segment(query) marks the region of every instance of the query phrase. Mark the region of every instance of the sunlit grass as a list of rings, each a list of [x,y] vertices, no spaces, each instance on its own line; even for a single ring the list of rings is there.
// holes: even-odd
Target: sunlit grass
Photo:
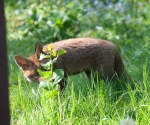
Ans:
[[[143,82],[139,83],[135,83],[136,87],[133,91],[130,87],[126,90],[121,90],[119,91],[113,90],[113,84],[107,84],[102,81],[97,82],[99,85],[93,89],[83,74],[78,75],[68,78],[68,83],[67,87],[61,96],[55,97],[49,97],[47,90],[41,89],[36,85],[29,83],[27,83],[22,74],[21,71],[17,70],[18,72],[15,77],[14,76],[15,80],[10,80],[11,85],[10,90],[11,124],[29,125],[34,124],[34,125],[45,124],[60,124],[64,125],[69,124],[77,124],[75,125],[82,124],[94,124],[107,125],[118,124],[123,118],[130,117],[137,121],[135,123],[144,124],[149,124],[150,110],[150,103],[149,99],[150,97],[149,90],[150,88],[149,83],[149,79],[148,74],[146,70],[147,69],[146,64],[143,69]],[[13,75],[13,70],[11,72]]]

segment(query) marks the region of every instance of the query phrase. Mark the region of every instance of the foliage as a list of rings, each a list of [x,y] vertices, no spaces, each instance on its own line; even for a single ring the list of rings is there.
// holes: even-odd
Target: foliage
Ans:
[[[40,59],[38,60],[48,59],[49,61],[47,63],[43,64],[41,64],[45,70],[43,71],[39,69],[38,68],[38,72],[42,78],[42,81],[40,81],[39,87],[44,88],[45,88],[50,91],[52,97],[53,96],[57,95],[57,94],[59,90],[59,86],[58,84],[64,77],[64,71],[61,69],[55,69],[54,71],[54,63],[56,63],[58,58],[59,57],[67,52],[64,50],[59,50],[57,53],[53,48],[53,44],[48,44],[47,46],[43,48],[43,51],[47,53],[46,54],[42,54],[41,52]]]
[[[14,15],[18,17],[16,20],[18,21],[18,25],[16,26],[18,29],[18,31],[14,33],[11,33],[11,37],[15,38],[20,37],[20,34],[23,37],[28,37],[26,36],[34,37],[37,39],[42,41],[43,42],[51,40],[52,41],[63,39],[71,37],[74,37],[79,33],[80,29],[80,19],[79,21],[80,16],[80,12],[82,8],[83,7],[79,4],[75,4],[72,2],[67,3],[65,7],[61,6],[58,7],[57,5],[50,6],[50,2],[49,4],[48,1],[44,1],[39,3],[37,2],[28,4],[26,7],[27,8],[19,8],[14,11]]]

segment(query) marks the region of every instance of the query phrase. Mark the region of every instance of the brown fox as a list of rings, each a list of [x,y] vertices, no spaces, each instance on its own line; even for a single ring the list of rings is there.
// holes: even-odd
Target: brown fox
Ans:
[[[79,73],[83,70],[89,79],[91,75],[91,71],[98,72],[99,78],[102,79],[111,79],[116,73],[119,78],[124,74],[125,70],[123,62],[117,50],[116,46],[112,43],[108,41],[94,38],[74,38],[72,39],[64,40],[53,43],[54,44],[54,48],[56,51],[63,50],[61,49],[66,50],[66,53],[58,58],[57,62],[54,65],[54,69],[63,69],[65,73],[65,78],[63,79],[67,79],[67,76],[70,75]],[[28,81],[40,83],[41,78],[37,71],[37,68],[43,70],[41,63],[45,63],[49,61],[47,59],[39,60],[40,54],[41,53],[45,53],[42,51],[43,47],[40,43],[37,43],[34,54],[27,58],[17,55],[14,57],[16,62],[22,71],[23,71],[24,75]],[[59,83],[61,91],[63,88],[64,90],[64,88],[66,84],[65,80],[63,80]]]

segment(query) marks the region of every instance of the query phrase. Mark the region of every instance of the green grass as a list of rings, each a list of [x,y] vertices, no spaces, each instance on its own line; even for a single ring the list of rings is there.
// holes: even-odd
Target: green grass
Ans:
[[[82,81],[81,76],[83,75],[75,76],[69,80],[69,84],[66,89],[66,90],[61,97],[51,98],[46,90],[40,89],[36,86],[34,86],[26,82],[20,71],[16,81],[19,84],[10,86],[10,95],[11,117],[11,124],[30,125],[41,125],[50,124],[54,125],[59,123],[64,125],[69,124],[77,124],[75,125],[82,124],[109,125],[118,124],[119,121],[125,117],[130,117],[135,118],[137,123],[142,124],[150,124],[149,120],[150,114],[149,112],[150,108],[150,103],[149,98],[150,98],[148,82],[150,82],[146,80],[146,73],[144,76],[144,86],[137,84],[135,90],[130,89],[123,92],[121,91],[116,92],[112,89],[112,85],[106,84],[101,81],[100,88],[91,89],[87,83],[87,81]],[[80,79],[78,84],[72,84],[77,82],[72,79]],[[82,85],[80,88],[80,83]]]

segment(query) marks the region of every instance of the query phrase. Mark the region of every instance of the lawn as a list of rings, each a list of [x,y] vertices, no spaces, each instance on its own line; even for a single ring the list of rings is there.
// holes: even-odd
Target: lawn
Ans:
[[[60,0],[58,2],[52,1],[50,3],[46,1],[36,1],[35,3],[28,1],[20,3],[18,1],[12,2],[8,0],[5,3],[5,10],[7,22],[7,42],[8,50],[9,72],[9,85],[11,125],[54,125],[58,124],[65,125],[118,125],[123,118],[133,118],[137,125],[146,125],[150,124],[149,117],[150,119],[150,78],[149,74],[150,56],[150,38],[149,31],[150,17],[148,13],[150,10],[149,4],[145,1],[141,2],[133,3],[129,0],[129,3],[120,1],[112,3],[107,3],[100,5],[106,1],[97,3],[97,7],[95,7],[93,3],[89,1],[85,4],[83,0],[77,3],[69,1],[63,2]],[[22,55],[27,57],[33,53],[36,42],[41,41],[43,45],[54,41],[74,37],[95,37],[109,40],[115,43],[124,62],[127,72],[130,74],[134,81],[135,89],[131,89],[131,87],[127,85],[127,89],[121,88],[118,89],[118,84],[128,84],[122,81],[113,84],[109,82],[91,80],[91,84],[82,73],[74,76],[70,76],[67,80],[67,87],[61,96],[52,97],[49,93],[50,92],[40,87],[36,84],[30,83],[26,81],[21,71],[15,63],[14,59],[14,55]],[[124,5],[123,12],[114,10],[113,7],[118,8],[119,3]],[[96,86],[94,89],[90,86]],[[98,13],[100,10],[101,14]]]

